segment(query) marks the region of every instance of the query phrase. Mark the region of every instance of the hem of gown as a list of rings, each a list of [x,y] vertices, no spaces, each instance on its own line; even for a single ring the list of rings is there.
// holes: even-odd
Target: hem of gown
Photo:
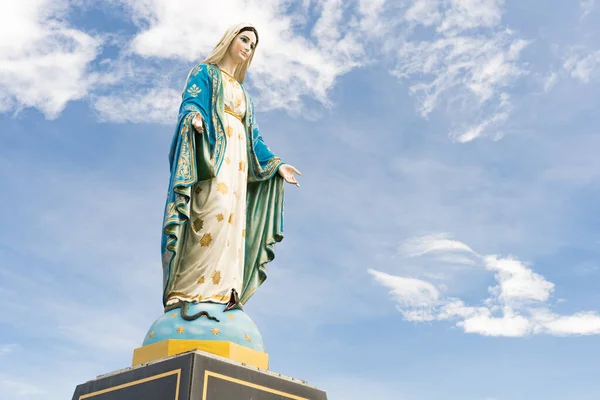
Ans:
[[[225,304],[229,302],[231,295],[222,295],[204,296],[198,295],[194,296],[190,296],[182,293],[170,293],[167,300],[166,305],[174,304],[180,301],[196,303],[209,302],[223,304]]]

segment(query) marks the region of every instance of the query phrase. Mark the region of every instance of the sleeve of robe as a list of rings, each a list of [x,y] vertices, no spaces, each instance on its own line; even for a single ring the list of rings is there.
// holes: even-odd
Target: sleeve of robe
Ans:
[[[215,138],[211,112],[213,98],[212,81],[206,65],[200,64],[191,70],[186,82],[178,115],[178,119],[169,154],[170,178],[164,217],[161,246],[163,273],[163,302],[171,282],[173,267],[177,261],[184,230],[190,214],[191,187],[199,180],[208,179],[214,174],[214,156]],[[192,127],[192,120],[197,115],[201,115],[203,122],[203,132],[199,133]]]
[[[251,163],[247,193],[247,211],[244,280],[240,297],[241,303],[246,303],[260,285],[267,279],[267,263],[273,260],[275,255],[274,246],[283,239],[284,193],[282,177],[276,173],[279,167],[283,163],[270,149],[264,142],[254,116],[254,106],[250,99],[249,132],[251,133],[249,140]]]

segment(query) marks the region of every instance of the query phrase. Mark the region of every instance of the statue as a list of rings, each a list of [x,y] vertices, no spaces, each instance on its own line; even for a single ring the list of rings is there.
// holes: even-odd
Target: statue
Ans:
[[[228,29],[210,55],[190,71],[185,86],[169,157],[171,173],[164,216],[162,238],[163,302],[165,313],[151,326],[143,346],[167,339],[224,340],[265,352],[262,339],[255,325],[243,311],[243,306],[266,279],[266,264],[274,258],[274,245],[283,239],[283,181],[299,186],[294,174],[301,175],[298,170],[280,160],[263,141],[256,121],[253,102],[242,84],[259,42],[257,30],[251,24],[239,24]]]
[[[153,323],[145,337],[143,346],[134,350],[132,367],[106,374],[76,387],[73,400],[101,396],[105,400],[185,398],[220,399],[228,398],[260,399],[283,398],[327,400],[326,393],[302,381],[263,371],[269,368],[268,356],[257,328],[242,308],[266,278],[266,264],[274,258],[274,244],[283,239],[283,182],[298,185],[295,174],[301,175],[297,169],[282,162],[264,143],[255,119],[253,104],[242,84],[259,40],[256,29],[247,23],[229,28],[208,58],[193,68],[188,75],[169,157],[171,173],[163,223],[162,249],[164,314]]]

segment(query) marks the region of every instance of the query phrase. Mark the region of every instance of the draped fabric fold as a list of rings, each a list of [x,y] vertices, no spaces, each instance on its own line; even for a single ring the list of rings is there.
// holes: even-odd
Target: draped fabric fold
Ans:
[[[171,173],[163,223],[161,247],[163,272],[163,304],[165,304],[177,278],[177,266],[184,249],[186,227],[190,223],[190,202],[194,195],[192,188],[196,183],[217,177],[224,161],[228,140],[224,124],[223,83],[223,74],[217,66],[209,64],[198,64],[189,73],[179,111],[178,120],[169,155]],[[264,143],[254,117],[254,107],[245,89],[241,85],[246,101],[246,111],[243,128],[247,136],[246,144],[247,148],[248,172],[246,196],[246,236],[241,300],[244,304],[266,278],[266,264],[274,258],[274,244],[283,239],[283,180],[276,172],[282,162]],[[192,127],[192,121],[198,114],[203,120],[203,132],[199,133]]]
[[[272,179],[248,184],[247,201],[247,216],[244,273],[244,279],[240,301],[245,304],[256,290],[266,279],[266,266],[268,262],[272,261],[275,255],[274,250],[274,244],[283,240],[283,209],[284,205],[283,178],[277,175]]]

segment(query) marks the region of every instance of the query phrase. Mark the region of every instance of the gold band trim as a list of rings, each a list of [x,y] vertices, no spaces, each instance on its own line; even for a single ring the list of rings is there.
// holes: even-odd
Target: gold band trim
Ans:
[[[205,369],[204,379],[202,400],[206,400],[208,393],[208,387],[209,377],[217,378],[223,380],[239,384],[248,387],[259,390],[276,395],[276,396],[294,400],[309,400],[308,398],[302,397],[289,393],[277,390],[271,388],[228,376],[211,371]]]
[[[182,369],[178,369],[141,379],[123,384],[105,389],[82,395],[78,398],[81,400],[107,393],[124,388],[129,387],[158,379],[172,375],[177,375],[176,385],[176,389],[174,399],[177,400],[179,399],[179,391]]]
[[[175,297],[185,301],[197,302],[201,303],[202,302],[212,301],[219,302],[226,302],[230,300],[231,295],[215,295],[204,297],[200,295],[191,296],[185,293],[179,292],[170,292],[167,297],[167,303],[171,298]]]
[[[225,108],[224,111],[229,114],[235,117],[236,118],[243,124],[243,118],[239,116],[239,115],[235,113],[231,110],[227,108]]]
[[[219,67],[219,70],[226,75],[237,81],[237,79],[233,76],[224,70]]]

